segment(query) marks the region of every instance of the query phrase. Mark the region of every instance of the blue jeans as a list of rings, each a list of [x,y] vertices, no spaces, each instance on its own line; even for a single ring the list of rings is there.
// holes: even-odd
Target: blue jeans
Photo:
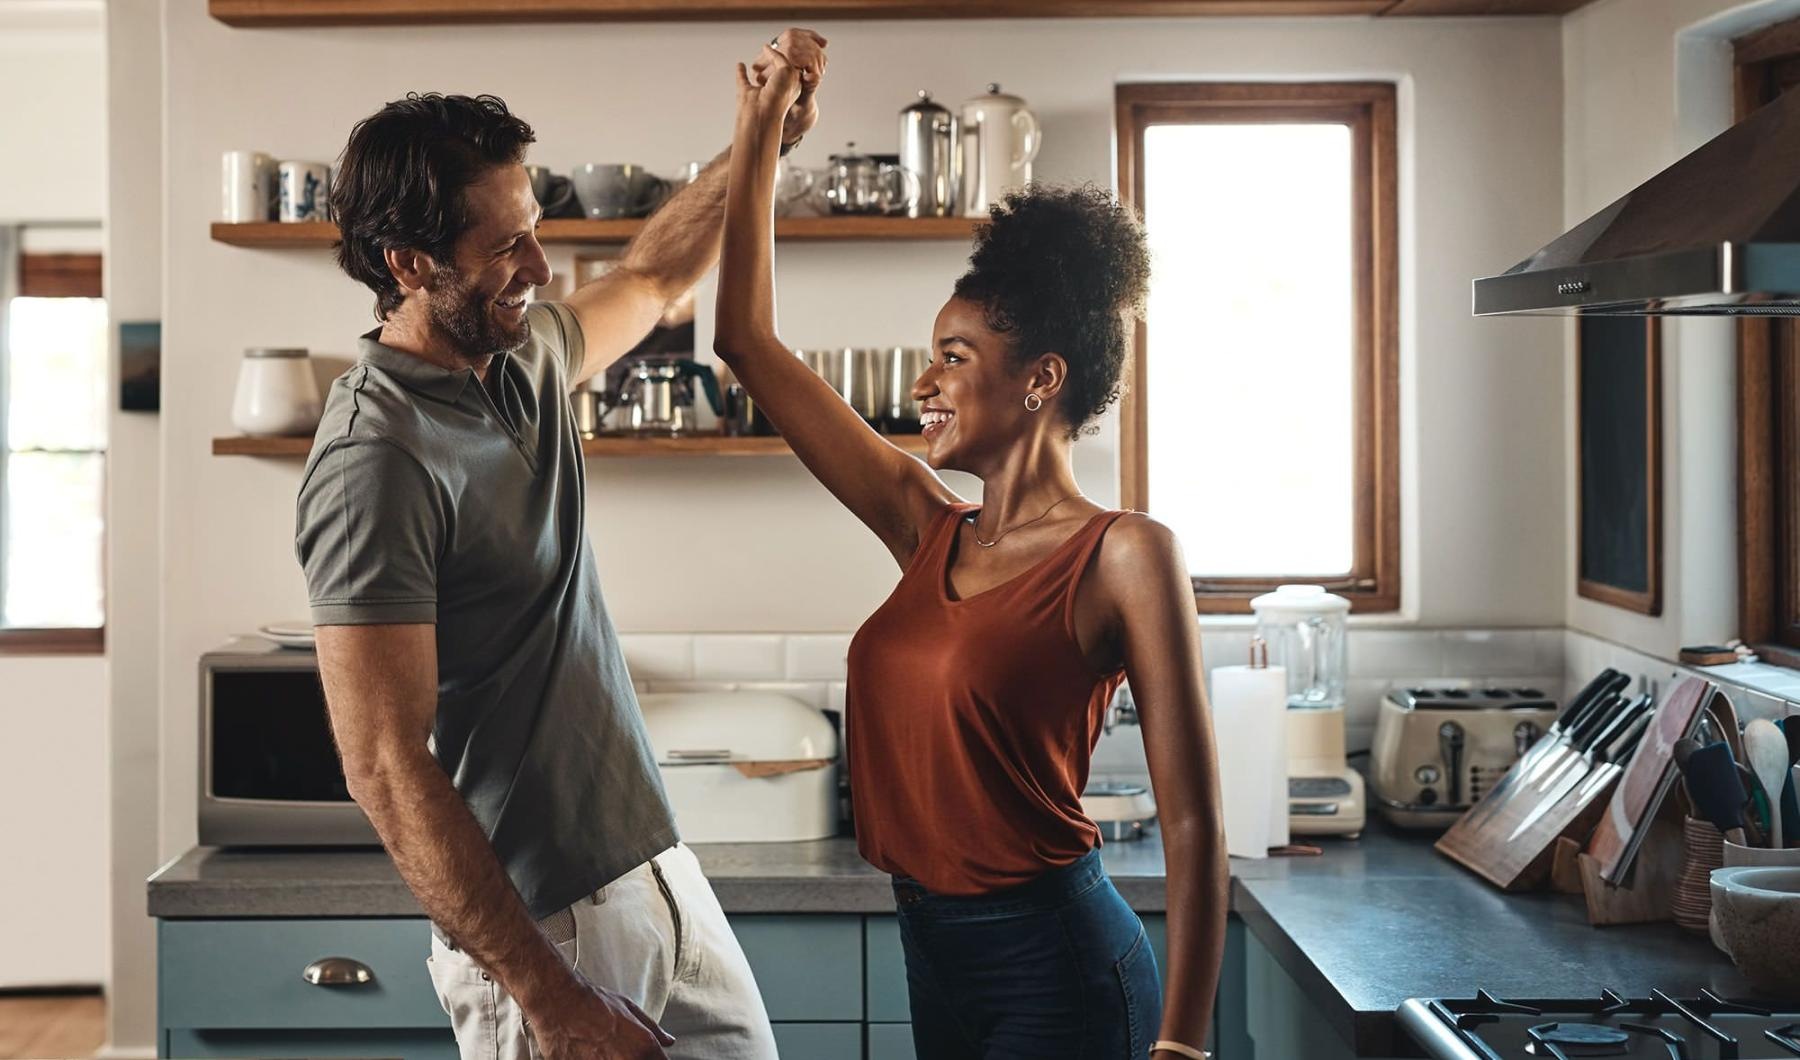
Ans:
[[[915,1053],[920,1060],[1145,1060],[1161,1022],[1161,983],[1144,925],[1111,885],[1096,849],[1074,862],[1017,887],[987,895],[965,897],[934,895],[910,878],[895,878],[893,885],[907,970]]]

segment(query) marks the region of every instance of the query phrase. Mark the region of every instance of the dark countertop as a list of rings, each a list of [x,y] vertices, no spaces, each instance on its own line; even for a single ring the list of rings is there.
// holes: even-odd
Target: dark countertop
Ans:
[[[1706,941],[1667,924],[1590,928],[1579,898],[1549,894],[1505,895],[1434,853],[1427,839],[1375,824],[1357,841],[1323,839],[1324,856],[1232,862],[1232,909],[1360,1056],[1404,1055],[1393,1010],[1409,996],[1472,996],[1477,988],[1519,997],[1594,996],[1603,986],[1630,996],[1658,988],[1679,996],[1707,988],[1729,997],[1753,993],[1728,960]],[[384,854],[377,850],[232,850],[199,847],[161,869],[149,882],[149,914],[169,918],[419,916],[420,911]],[[886,877],[862,862],[849,838],[807,843],[695,845],[723,908],[730,913],[887,913],[893,910]],[[1106,845],[1102,854],[1121,894],[1141,913],[1165,910],[1163,852],[1159,839]]]

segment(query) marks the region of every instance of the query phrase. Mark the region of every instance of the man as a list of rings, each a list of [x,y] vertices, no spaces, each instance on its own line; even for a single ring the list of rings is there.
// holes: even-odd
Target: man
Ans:
[[[496,98],[428,95],[393,102],[355,127],[340,162],[332,203],[342,231],[339,265],[375,292],[380,326],[361,339],[361,361],[334,383],[298,496],[297,549],[309,586],[322,677],[349,788],[435,927],[429,969],[465,1057],[775,1058],[773,1037],[750,970],[694,857],[678,840],[585,536],[582,452],[566,393],[630,349],[718,258],[725,177],[723,155],[643,226],[613,272],[575,291],[564,305],[526,302],[552,275],[534,232],[541,213],[521,162],[534,134]],[[791,29],[769,45],[806,71],[808,91],[788,114],[782,141],[794,144],[817,120],[811,96],[824,72],[823,37]]]

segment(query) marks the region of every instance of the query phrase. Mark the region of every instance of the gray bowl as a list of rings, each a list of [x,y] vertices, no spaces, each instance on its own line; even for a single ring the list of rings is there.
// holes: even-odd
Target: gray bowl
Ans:
[[[1715,869],[1710,876],[1710,890],[1719,930],[1728,952],[1743,975],[1758,989],[1783,996],[1800,996],[1800,867],[1743,866]]]

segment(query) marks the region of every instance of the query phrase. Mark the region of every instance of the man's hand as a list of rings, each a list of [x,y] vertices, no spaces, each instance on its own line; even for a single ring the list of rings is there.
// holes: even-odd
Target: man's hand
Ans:
[[[629,998],[582,982],[585,992],[574,994],[545,1011],[529,1013],[533,1033],[545,1060],[588,1060],[666,1060],[665,1047],[676,1042]]]
[[[749,77],[752,84],[759,87],[766,82],[768,71],[780,61],[799,72],[800,93],[785,115],[782,132],[782,144],[791,144],[799,140],[816,124],[819,115],[814,96],[823,79],[828,62],[825,50],[828,41],[820,35],[807,29],[792,28],[783,32],[774,43],[764,46],[760,55],[750,68]]]

